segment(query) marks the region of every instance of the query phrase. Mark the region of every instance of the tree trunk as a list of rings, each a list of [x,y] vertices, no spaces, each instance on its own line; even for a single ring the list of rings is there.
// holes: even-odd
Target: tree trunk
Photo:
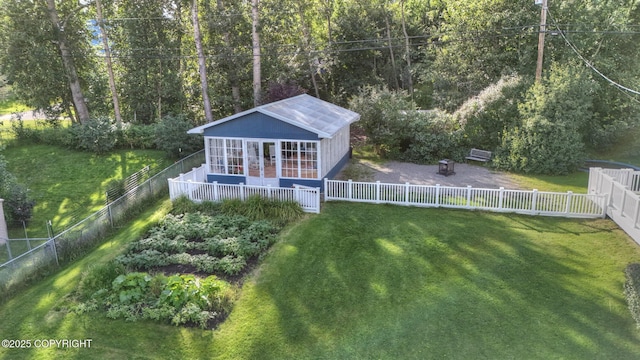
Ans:
[[[73,59],[70,48],[68,47],[64,30],[60,25],[59,19],[54,0],[47,0],[47,5],[52,24],[57,37],[57,42],[61,55],[62,60],[68,79],[74,105],[80,123],[86,123],[89,119],[89,112],[83,95]]]
[[[299,2],[297,3],[298,7],[301,27],[303,35],[304,46],[305,48],[304,50],[306,55],[310,73],[312,84],[314,88],[316,98],[320,98],[320,95],[316,78],[316,68],[314,67],[311,50],[311,43],[310,38],[311,36],[310,31],[305,21],[304,10],[303,5]],[[307,1],[303,0],[301,1]]]
[[[254,104],[257,108],[261,103],[261,61],[260,42],[258,30],[259,22],[259,0],[252,0],[252,37],[253,59],[253,82]]]
[[[228,75],[231,88],[233,104],[235,113],[238,113],[242,111],[241,102],[240,86],[239,84],[238,77],[231,70]],[[225,48],[228,53],[231,53],[233,50],[231,44],[229,31],[225,31],[223,34],[223,40],[225,44]],[[219,13],[223,13],[224,9],[224,5],[221,0],[217,0],[217,5]]]
[[[399,89],[400,87],[398,80],[395,58],[392,41],[388,16],[388,14],[384,8],[383,11],[385,11],[385,20],[387,36],[388,45],[390,53],[391,62],[392,68],[392,75],[393,79],[396,89]]]
[[[411,98],[413,99],[414,92],[413,87],[413,83],[411,69],[411,60],[410,43],[408,34],[406,29],[405,8],[404,9],[405,1],[401,0],[401,4],[402,26],[403,32],[405,39],[405,46],[406,54],[407,70],[408,74],[407,75],[408,88]]]
[[[101,36],[105,53],[105,57],[109,79],[109,85],[111,90],[114,109],[114,113],[117,125],[121,126],[122,122],[117,91],[111,58],[110,47],[109,49],[108,38],[102,14],[102,8],[100,0],[96,0],[96,8],[98,24],[99,24],[101,32]]]
[[[198,15],[197,0],[192,0],[192,19],[194,31],[194,38],[197,52],[199,69],[204,107],[205,117],[207,123],[213,122],[213,119],[210,102],[208,94],[208,83],[205,59],[202,44],[199,24]]]

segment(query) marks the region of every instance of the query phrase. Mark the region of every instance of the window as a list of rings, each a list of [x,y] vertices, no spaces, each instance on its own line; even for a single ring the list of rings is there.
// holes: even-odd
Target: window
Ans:
[[[227,165],[227,174],[244,174],[243,165],[242,140],[236,139],[226,139]]]
[[[243,163],[243,144],[241,139],[230,139],[210,138],[208,140],[209,156],[210,172],[216,174],[244,174]]]
[[[282,141],[281,145],[282,151],[282,177],[299,178],[310,178],[315,179],[318,177],[317,166],[318,153],[317,152],[317,142]]]

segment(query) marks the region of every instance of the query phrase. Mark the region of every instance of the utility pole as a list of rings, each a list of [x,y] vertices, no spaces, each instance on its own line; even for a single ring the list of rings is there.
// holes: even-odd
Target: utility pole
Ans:
[[[537,61],[536,76],[535,80],[538,84],[541,80],[543,61],[544,45],[546,29],[546,21],[548,6],[548,0],[542,0],[541,20],[540,25],[538,45],[538,56]],[[539,0],[535,2],[538,3]]]

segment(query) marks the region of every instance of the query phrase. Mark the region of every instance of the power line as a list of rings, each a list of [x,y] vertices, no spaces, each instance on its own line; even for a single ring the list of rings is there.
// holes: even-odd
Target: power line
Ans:
[[[596,73],[612,85],[621,90],[629,92],[640,96],[640,92],[624,86],[614,81],[605,75],[600,71],[585,58],[578,50],[573,43],[570,42],[562,31],[558,27],[555,22],[550,12],[549,11],[549,15],[554,25],[558,29],[560,34],[565,41],[577,56],[590,68]]]

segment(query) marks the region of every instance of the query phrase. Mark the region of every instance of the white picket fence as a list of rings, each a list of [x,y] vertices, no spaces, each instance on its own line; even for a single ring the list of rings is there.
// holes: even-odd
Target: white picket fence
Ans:
[[[243,184],[222,184],[217,182],[209,183],[204,180],[204,167],[199,168],[195,168],[190,172],[168,180],[169,186],[170,200],[174,200],[181,196],[186,196],[191,200],[196,202],[207,201],[220,201],[224,199],[246,199],[252,196],[257,196],[284,201],[297,201],[305,212],[320,213],[320,188],[313,188],[300,185],[295,185],[291,188],[287,188],[267,186],[251,186]]]
[[[336,200],[358,202],[397,204],[398,205],[486,210],[500,212],[510,212],[534,215],[559,216],[578,218],[596,218],[605,216],[606,195],[594,194],[575,194],[571,192],[563,193],[550,192],[498,189],[481,189],[470,187],[450,187],[437,185],[433,186],[422,185],[362,182],[331,180],[325,180],[325,201]]]
[[[635,171],[631,169],[613,169],[591,168],[589,176],[589,183],[588,188],[590,194],[606,195],[608,199],[606,209],[606,214],[610,217],[631,237],[640,245],[640,171]]]

